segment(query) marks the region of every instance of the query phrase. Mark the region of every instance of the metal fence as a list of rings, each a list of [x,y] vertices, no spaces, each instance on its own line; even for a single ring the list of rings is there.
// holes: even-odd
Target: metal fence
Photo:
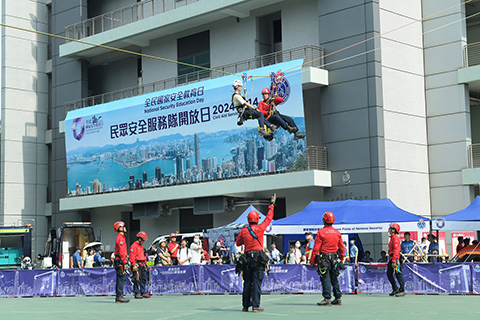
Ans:
[[[480,64],[480,42],[475,42],[477,43],[472,43],[465,46],[464,49],[464,61],[465,67],[468,67]]]
[[[327,151],[326,147],[320,146],[309,146],[307,147],[308,169],[311,170],[327,170]]]
[[[468,152],[469,164],[469,168],[480,168],[480,144],[472,144],[468,146]]]
[[[69,26],[65,27],[65,37],[77,40],[100,33],[137,21],[162,13],[172,10],[194,3],[201,1],[199,0],[143,0],[143,1],[97,16]]]
[[[135,96],[154,92],[176,87],[182,85],[208,79],[217,78],[228,74],[216,71],[202,70],[199,71],[143,85],[131,87],[81,99],[65,103],[65,112],[123,99]],[[324,50],[319,46],[308,45],[281,51],[226,65],[213,68],[212,69],[230,73],[237,73],[274,64],[281,62],[304,58],[304,67],[311,67],[322,68],[324,64]]]

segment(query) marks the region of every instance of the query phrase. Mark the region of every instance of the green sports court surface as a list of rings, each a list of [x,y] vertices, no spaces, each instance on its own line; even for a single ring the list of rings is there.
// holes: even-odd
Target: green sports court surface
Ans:
[[[440,295],[415,295],[409,294],[403,298],[390,297],[385,294],[376,294],[344,295],[342,306],[320,307],[315,304],[321,300],[321,296],[316,294],[268,294],[262,296],[261,306],[265,308],[263,313],[241,312],[241,295],[172,295],[154,296],[150,299],[132,300],[126,304],[116,304],[112,296],[101,296],[11,298],[0,299],[0,320],[29,319],[66,319],[70,320],[103,319],[155,320],[168,319],[220,319],[224,320],[247,319],[290,319],[295,316],[295,320],[306,319],[342,319],[346,318],[355,319],[480,319],[480,296]]]

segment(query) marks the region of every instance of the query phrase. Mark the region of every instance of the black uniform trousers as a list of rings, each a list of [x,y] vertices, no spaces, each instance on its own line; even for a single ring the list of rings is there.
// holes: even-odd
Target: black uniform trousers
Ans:
[[[261,129],[264,129],[264,126],[266,123],[267,127],[271,127],[271,123],[267,120],[265,119],[264,115],[260,111],[247,107],[246,107],[244,112],[243,114],[243,118],[246,120],[251,118],[259,120],[258,121],[259,125]]]
[[[269,121],[274,124],[281,127],[285,130],[287,130],[288,126],[293,127],[291,128],[296,127],[296,125],[294,121],[291,117],[279,113],[275,113],[270,116]]]
[[[333,293],[335,298],[340,299],[342,295],[338,279],[337,271],[337,267],[334,259],[336,259],[336,254],[334,256],[327,258],[329,263],[329,268],[321,273],[320,278],[322,285],[322,296],[326,299],[331,299],[331,293],[333,287]]]
[[[139,266],[139,270],[137,272],[133,272],[133,285],[134,293],[137,294],[142,294],[146,292],[146,285],[148,278],[148,268],[145,266]]]
[[[243,288],[242,303],[244,308],[248,308],[251,306],[255,308],[260,307],[261,291],[261,286],[264,276],[264,266],[258,262],[258,251],[253,251],[251,252],[246,252],[247,258],[247,265],[243,273],[243,277],[244,281]]]
[[[387,275],[388,279],[391,284],[393,291],[395,291],[399,290],[400,292],[404,292],[405,290],[404,286],[405,282],[404,280],[403,273],[401,273],[402,265],[398,259],[397,262],[399,264],[398,268],[400,269],[400,273],[395,273],[395,271],[392,265],[392,261],[390,258],[387,267]],[[395,280],[393,275],[394,273],[399,285],[398,287],[397,284]]]
[[[126,274],[122,271],[121,266],[122,264],[120,260],[115,259],[114,262],[114,267],[116,271],[116,296],[117,300],[119,298],[123,295],[124,287],[126,280]]]

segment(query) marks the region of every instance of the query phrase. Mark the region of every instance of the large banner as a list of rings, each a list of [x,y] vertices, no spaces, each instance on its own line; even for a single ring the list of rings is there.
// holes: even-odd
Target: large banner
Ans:
[[[405,291],[408,292],[428,294],[449,293],[468,293],[472,291],[472,270],[473,268],[471,264],[450,264],[442,263],[426,264],[404,263],[402,269],[403,274],[405,281]],[[387,266],[383,264],[376,265],[360,264],[358,268],[359,272],[358,290],[361,292],[376,293],[390,293],[392,288],[386,274]]]
[[[258,120],[250,119],[240,126],[236,125],[238,114],[232,103],[233,81],[241,77],[232,75],[129,98],[68,112],[65,122],[65,133],[68,181],[68,192],[70,196],[113,191],[141,189],[150,187],[237,177],[253,174],[307,168],[305,139],[295,140],[293,135],[280,128],[276,132],[272,141],[267,141],[257,133]],[[256,107],[261,99],[261,88],[270,88],[275,78],[271,78],[270,73],[283,74],[276,83],[279,95],[285,100],[277,108],[281,113],[292,117],[301,132],[305,132],[301,75],[302,58],[253,70],[247,71],[244,86],[247,90],[247,100]]]
[[[89,269],[37,270],[0,271],[0,297],[33,296],[48,296],[103,295],[114,295],[116,276],[114,268],[93,268]],[[240,276],[236,274],[233,265],[194,265],[190,266],[151,267],[151,285],[153,294],[224,293],[241,293],[243,284]],[[404,275],[406,292],[428,294],[462,294],[467,293],[480,294],[480,263],[462,263],[454,264],[444,263],[424,264],[404,263],[402,270]],[[270,273],[263,278],[262,291],[266,293],[272,292],[281,293],[320,293],[322,289],[320,279],[315,268],[305,265],[271,265]],[[358,265],[358,291],[364,293],[389,293],[393,290],[387,278],[385,264],[362,264]],[[355,269],[353,264],[346,264],[346,270],[341,271],[339,278],[340,288],[343,293],[354,293],[355,277]],[[132,294],[131,275],[128,275],[124,291],[125,294]]]

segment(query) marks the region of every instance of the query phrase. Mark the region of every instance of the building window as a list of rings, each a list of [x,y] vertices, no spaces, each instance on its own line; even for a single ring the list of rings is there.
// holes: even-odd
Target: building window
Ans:
[[[258,67],[272,64],[282,62],[281,55],[276,55],[271,53],[282,51],[282,29],[281,12],[277,12],[265,16],[257,17],[257,46],[256,50],[258,56],[263,56]]]
[[[210,68],[210,48],[209,31],[205,31],[200,33],[185,37],[177,40],[177,49],[178,61],[194,65]],[[179,83],[183,83],[197,80],[207,78],[210,76],[210,71],[199,68],[178,64],[178,69]]]

